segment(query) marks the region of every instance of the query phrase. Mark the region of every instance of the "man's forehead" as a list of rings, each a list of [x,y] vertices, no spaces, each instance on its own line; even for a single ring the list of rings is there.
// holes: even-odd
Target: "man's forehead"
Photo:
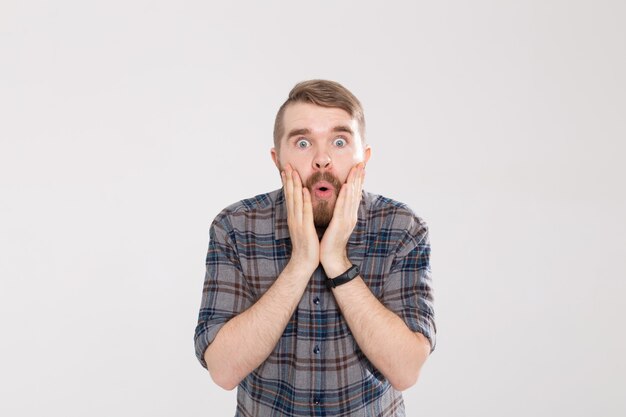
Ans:
[[[320,133],[331,131],[346,131],[342,128],[347,128],[353,132],[358,132],[358,122],[346,111],[340,108],[334,107],[324,107],[309,103],[295,103],[286,107],[283,119],[284,126],[286,134],[295,129],[307,129],[313,133],[319,132]]]

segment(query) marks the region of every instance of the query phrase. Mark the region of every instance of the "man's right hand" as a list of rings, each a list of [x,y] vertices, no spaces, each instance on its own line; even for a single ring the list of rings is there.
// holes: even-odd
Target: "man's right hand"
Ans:
[[[319,239],[315,230],[311,197],[309,190],[303,186],[301,179],[297,171],[287,164],[284,171],[281,171],[281,178],[283,185],[287,210],[288,224],[292,247],[292,254],[287,268],[297,268],[297,270],[310,272],[308,276],[312,275],[314,270],[319,266]]]
[[[217,384],[226,389],[232,390],[248,375],[265,361],[275,348],[300,301],[311,277],[319,264],[319,241],[314,225],[311,197],[307,189],[303,187],[299,174],[288,165],[285,172],[281,172],[287,210],[287,219],[292,245],[292,255],[287,265],[267,291],[251,306],[228,321],[219,331],[204,353],[204,357],[211,376]]]

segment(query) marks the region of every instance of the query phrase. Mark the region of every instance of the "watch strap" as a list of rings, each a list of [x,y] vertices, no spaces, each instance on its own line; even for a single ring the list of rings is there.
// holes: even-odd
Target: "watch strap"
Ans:
[[[357,276],[359,275],[360,271],[359,267],[353,264],[347,271],[333,279],[327,278],[325,282],[328,289],[331,289],[349,282]]]

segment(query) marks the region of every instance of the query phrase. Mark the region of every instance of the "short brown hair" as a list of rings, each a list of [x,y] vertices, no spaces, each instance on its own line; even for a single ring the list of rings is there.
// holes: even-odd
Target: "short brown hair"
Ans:
[[[283,118],[285,110],[288,105],[299,102],[311,103],[319,106],[326,107],[339,108],[346,111],[351,117],[357,120],[362,140],[365,142],[365,122],[363,109],[361,104],[357,98],[347,89],[340,84],[334,81],[316,79],[301,82],[295,85],[289,94],[288,98],[281,106],[276,116],[274,127],[274,145],[277,151],[279,151],[280,145],[280,140],[284,133]]]

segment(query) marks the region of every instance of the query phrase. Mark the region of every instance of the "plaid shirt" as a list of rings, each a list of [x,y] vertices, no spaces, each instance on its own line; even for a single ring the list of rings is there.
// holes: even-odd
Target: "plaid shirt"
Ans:
[[[276,346],[265,362],[243,379],[238,387],[236,417],[293,416],[405,416],[403,397],[371,363],[359,348],[331,292],[324,286],[325,272],[320,265],[313,275],[299,303]],[[197,358],[206,367],[203,356],[206,349],[226,322],[254,304],[270,287],[289,261],[291,249],[284,195],[281,189],[239,202],[223,210],[211,225],[204,286],[198,323],[195,332],[195,346]],[[421,332],[429,341],[434,351],[436,332],[429,260],[430,248],[427,225],[404,204],[363,191],[356,225],[347,245],[348,256],[352,263],[359,265],[362,279],[381,303],[400,317],[412,331]]]

